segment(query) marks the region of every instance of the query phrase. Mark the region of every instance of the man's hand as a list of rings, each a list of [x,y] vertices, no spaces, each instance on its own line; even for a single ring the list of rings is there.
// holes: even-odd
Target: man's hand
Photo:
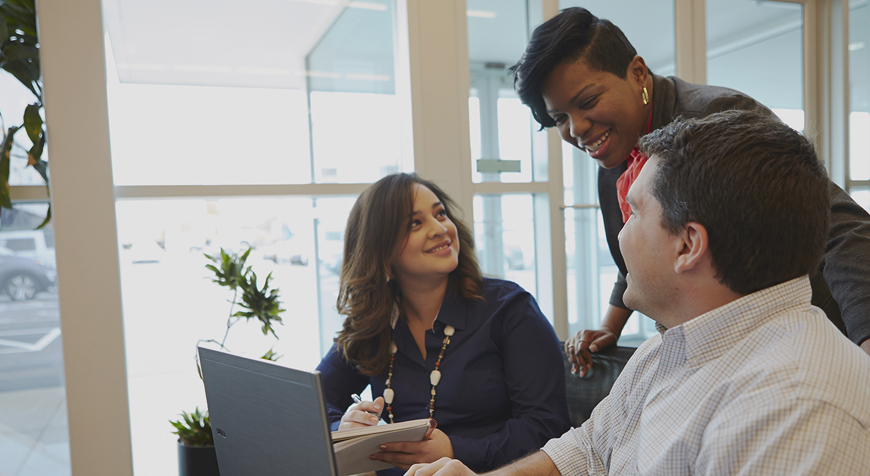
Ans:
[[[477,474],[474,473],[458,460],[443,457],[430,464],[416,464],[410,467],[404,476],[471,476]]]
[[[380,446],[381,451],[370,456],[371,459],[389,463],[403,470],[408,470],[414,463],[432,463],[440,458],[448,460],[454,456],[451,442],[448,436],[441,430],[435,429],[428,440],[420,442],[397,442],[385,444]]]

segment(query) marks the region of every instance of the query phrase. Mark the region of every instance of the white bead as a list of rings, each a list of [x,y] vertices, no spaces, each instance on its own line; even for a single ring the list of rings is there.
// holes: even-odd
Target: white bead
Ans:
[[[444,334],[447,336],[453,336],[455,332],[455,330],[452,326],[448,325],[447,325],[444,330]]]
[[[395,343],[396,342],[391,342],[390,350],[391,354],[393,354],[397,353],[397,347]]]
[[[392,402],[394,397],[394,392],[392,389],[388,388],[386,390],[385,388],[383,395],[385,401],[389,406]]]
[[[440,371],[438,370],[433,370],[430,375],[430,381],[431,385],[436,386],[437,386],[440,381],[441,375]]]

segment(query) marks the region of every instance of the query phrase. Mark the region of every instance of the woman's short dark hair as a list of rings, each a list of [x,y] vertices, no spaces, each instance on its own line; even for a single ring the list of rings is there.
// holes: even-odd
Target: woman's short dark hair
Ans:
[[[337,307],[339,313],[347,316],[335,341],[345,358],[366,375],[376,375],[385,370],[389,362],[391,335],[390,319],[395,306],[401,303],[401,289],[393,276],[390,263],[397,246],[403,242],[408,233],[408,224],[413,210],[415,195],[414,185],[419,184],[431,190],[443,205],[449,219],[456,225],[459,242],[459,265],[450,274],[448,284],[459,297],[466,300],[481,299],[482,278],[475,254],[473,236],[470,229],[456,216],[457,207],[454,201],[436,185],[413,174],[400,173],[384,177],[363,192],[352,207],[346,227],[344,252],[340,277]]]
[[[605,19],[599,19],[584,8],[574,7],[564,9],[557,15],[536,28],[522,57],[511,69],[514,75],[514,87],[521,101],[530,108],[536,121],[544,127],[554,127],[555,123],[549,115],[542,96],[542,90],[547,78],[554,69],[563,63],[582,59],[588,67],[594,70],[611,73],[621,78],[625,78],[629,64],[637,54],[635,49],[617,26]]]
[[[733,291],[745,295],[817,271],[825,246],[830,216],[829,181],[823,165],[818,159],[812,144],[807,138],[776,119],[756,112],[732,110],[696,119],[678,120],[640,139],[639,146],[644,153],[659,160],[651,191],[661,205],[663,226],[672,233],[679,233],[688,222],[698,222],[707,229],[711,257],[719,280]]]

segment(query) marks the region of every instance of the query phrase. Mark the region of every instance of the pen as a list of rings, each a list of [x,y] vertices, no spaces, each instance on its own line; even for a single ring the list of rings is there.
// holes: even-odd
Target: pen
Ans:
[[[358,404],[363,402],[361,398],[358,394],[355,393],[351,395],[351,396],[354,402]],[[373,412],[370,412],[366,411],[366,413],[370,413],[369,414],[378,416],[380,421],[386,423],[386,421],[379,415]]]

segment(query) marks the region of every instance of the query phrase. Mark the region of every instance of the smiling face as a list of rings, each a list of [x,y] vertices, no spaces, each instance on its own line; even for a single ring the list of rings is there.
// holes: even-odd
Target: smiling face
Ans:
[[[435,194],[428,188],[419,184],[413,184],[414,201],[412,213],[408,220],[408,234],[399,244],[393,253],[391,264],[400,286],[409,279],[420,280],[446,280],[449,274],[458,267],[460,246],[455,225],[448,217],[444,206]]]
[[[658,201],[651,193],[652,182],[657,168],[658,160],[653,156],[644,166],[636,180],[630,188],[627,199],[632,211],[630,217],[619,234],[619,246],[625,260],[627,271],[627,288],[623,296],[624,303],[629,307],[654,318],[662,315],[673,300],[675,270],[674,265],[674,258],[679,246],[679,237],[670,233],[663,225],[662,216],[662,208]]]
[[[622,163],[636,145],[639,137],[645,133],[652,105],[643,105],[642,88],[647,86],[650,97],[652,93],[651,78],[641,57],[636,56],[628,66],[626,78],[621,78],[611,73],[590,69],[582,58],[575,61],[562,63],[551,72],[544,84],[542,95],[548,112],[553,119],[563,140],[584,151],[605,168],[612,168]]]

